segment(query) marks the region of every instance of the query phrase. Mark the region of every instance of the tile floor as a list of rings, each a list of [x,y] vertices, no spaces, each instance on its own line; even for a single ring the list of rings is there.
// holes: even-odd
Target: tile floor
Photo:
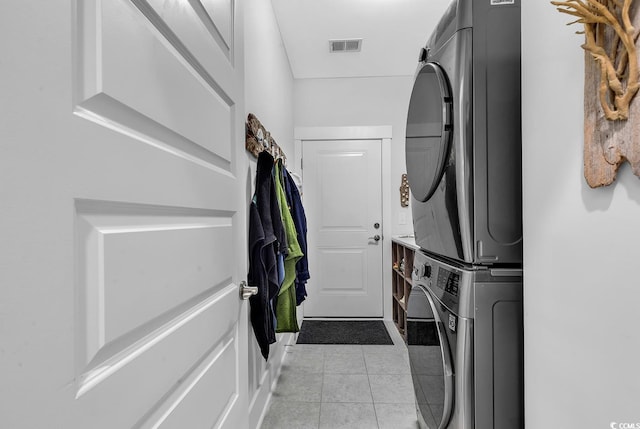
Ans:
[[[261,429],[337,429],[341,428],[356,429],[417,429],[415,401],[406,348],[393,324],[386,323],[395,345],[381,346],[338,345],[288,345],[280,377],[273,393],[271,404],[262,424]]]

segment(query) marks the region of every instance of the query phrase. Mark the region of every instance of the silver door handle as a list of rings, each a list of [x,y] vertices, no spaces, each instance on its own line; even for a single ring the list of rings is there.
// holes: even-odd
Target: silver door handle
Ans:
[[[239,288],[240,291],[240,295],[243,300],[247,300],[248,299],[252,296],[257,294],[258,292],[258,287],[250,286],[249,287],[245,281],[241,281]]]
[[[377,242],[380,241],[381,237],[381,236],[377,234],[372,237],[368,237],[369,240],[373,240]]]

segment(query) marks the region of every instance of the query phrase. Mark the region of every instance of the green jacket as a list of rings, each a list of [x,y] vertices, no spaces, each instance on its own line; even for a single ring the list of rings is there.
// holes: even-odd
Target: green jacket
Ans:
[[[281,160],[279,160],[275,166],[276,196],[280,207],[280,211],[288,244],[288,252],[285,258],[285,276],[278,297],[276,308],[276,313],[277,325],[276,332],[298,332],[299,328],[297,323],[296,308],[296,293],[294,285],[296,277],[296,263],[303,255],[301,248],[297,239],[297,234],[294,222],[287,204],[286,195],[284,190]]]

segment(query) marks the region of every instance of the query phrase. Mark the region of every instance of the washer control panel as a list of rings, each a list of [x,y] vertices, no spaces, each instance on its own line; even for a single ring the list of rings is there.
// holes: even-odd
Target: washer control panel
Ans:
[[[458,297],[459,290],[460,274],[451,271],[444,268],[440,267],[438,271],[438,277],[436,285],[437,287],[454,296],[454,297]]]

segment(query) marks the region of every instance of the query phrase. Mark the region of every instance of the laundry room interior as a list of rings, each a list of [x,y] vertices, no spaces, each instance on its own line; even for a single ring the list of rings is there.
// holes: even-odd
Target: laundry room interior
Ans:
[[[613,185],[592,190],[583,177],[583,100],[584,52],[568,16],[558,13],[552,4],[537,1],[521,3],[523,274],[524,342],[524,419],[526,428],[564,427],[605,428],[615,422],[639,422],[637,404],[640,399],[640,376],[635,359],[640,351],[637,304],[640,294],[634,262],[638,253],[634,245],[640,237],[636,219],[640,211],[640,182],[628,164],[622,166]],[[317,31],[326,31],[326,38],[361,37],[358,31],[371,18],[382,31],[374,31],[388,53],[401,50],[393,36],[416,31],[419,39],[425,42],[449,1],[401,2],[381,1],[362,3],[348,15],[345,2],[292,2],[285,0],[272,0],[272,4],[253,2],[247,9],[247,28],[246,109],[256,114],[286,146],[286,153],[296,153],[296,129],[391,126],[391,152],[383,163],[386,192],[385,240],[386,270],[391,256],[391,237],[413,235],[411,208],[401,207],[398,189],[406,169],[404,148],[406,116],[419,48],[414,50],[414,64],[402,75],[373,75],[371,70],[360,71],[349,59],[315,51]],[[423,28],[405,27],[400,22],[386,23],[386,17],[403,16],[405,4]],[[385,271],[384,295],[391,296],[391,272]],[[385,320],[392,318],[390,301],[385,301]],[[296,55],[315,57],[302,64]],[[330,75],[344,64],[343,75]],[[372,41],[363,36],[362,49]],[[254,61],[264,67],[251,68]],[[384,55],[375,61],[386,62]]]
[[[402,428],[455,429],[640,428],[640,277],[635,269],[640,257],[640,163],[630,155],[620,155],[608,184],[587,182],[585,64],[594,59],[581,47],[585,38],[574,18],[547,1],[485,0],[485,27],[504,48],[463,36],[464,23],[474,0],[83,0],[44,2],[30,0],[0,7],[4,82],[15,82],[1,110],[3,140],[11,143],[0,161],[1,182],[18,186],[6,194],[7,212],[2,217],[3,290],[0,296],[1,369],[0,427],[134,428]],[[268,275],[264,249],[279,233],[264,230],[265,219],[289,205],[278,228],[294,231],[280,253],[275,243]],[[411,107],[422,91],[439,91],[438,105],[418,109],[421,123],[412,122]],[[436,124],[434,149],[411,149],[410,138]],[[259,208],[261,188],[266,199],[283,191],[280,207]],[[469,148],[482,139],[478,130],[489,136],[483,160]],[[628,124],[640,124],[640,100],[632,98]],[[485,88],[489,100],[462,101],[474,88]],[[271,275],[290,289],[272,300]],[[130,36],[154,48],[138,55]],[[305,325],[318,324],[317,339],[306,339]],[[589,4],[627,4],[627,0],[583,0]],[[639,2],[632,2],[633,22],[640,28]],[[332,322],[344,322],[352,331],[332,332]],[[285,262],[295,240],[300,255]],[[428,163],[434,177],[418,179]],[[366,330],[382,325],[383,339]],[[500,138],[511,139],[503,146],[489,146]],[[477,77],[475,60],[487,73]],[[415,90],[422,73],[429,81]],[[26,123],[31,113],[38,127]],[[38,177],[24,179],[32,168]]]

